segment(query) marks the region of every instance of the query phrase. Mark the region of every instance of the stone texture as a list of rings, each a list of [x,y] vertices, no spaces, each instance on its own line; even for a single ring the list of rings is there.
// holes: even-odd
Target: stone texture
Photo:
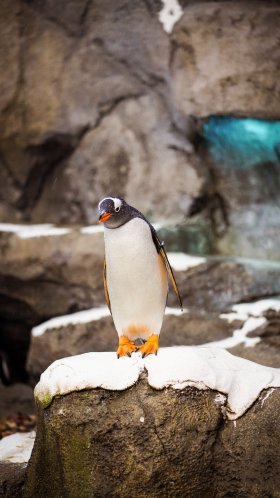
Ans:
[[[252,348],[247,348],[243,345],[239,345],[229,350],[231,353],[249,360],[271,367],[280,368],[280,357],[279,353],[280,347],[280,313],[269,309],[264,315],[268,319],[268,324],[263,328],[254,332],[253,337],[260,337],[261,341]],[[250,337],[253,334],[249,334]]]
[[[29,386],[25,384],[14,384],[10,386],[4,386],[0,384],[0,419],[12,416],[18,413],[27,414],[31,414],[35,413],[35,409],[33,389]]]
[[[30,382],[34,385],[39,379],[41,373],[55,360],[64,357],[76,355],[92,351],[96,352],[105,351],[116,351],[118,343],[118,337],[111,317],[107,317],[84,324],[73,324],[47,330],[42,335],[36,336],[31,336],[31,341],[27,359],[27,369]],[[217,314],[200,314],[195,312],[178,316],[166,315],[164,319],[163,326],[160,337],[160,346],[192,345],[201,344],[211,341],[216,341],[231,336],[234,328],[238,328],[238,320],[230,324],[226,321],[219,318]]]
[[[186,271],[174,272],[183,301],[184,306],[191,309],[195,309],[207,311],[224,311],[233,305],[242,302],[248,302],[268,297],[280,295],[280,265],[275,262],[261,261],[236,258],[228,258],[210,257],[205,264],[198,265]],[[169,297],[169,301],[170,305],[176,305],[176,299],[171,291]]]
[[[23,492],[24,484],[26,477],[26,470],[27,464],[16,463],[0,462],[0,498],[23,498]]]
[[[66,223],[70,219],[75,222],[82,219],[95,222],[98,201],[113,190],[141,210],[160,220],[168,219],[178,221],[183,219],[190,206],[193,196],[198,195],[203,182],[203,170],[186,139],[170,128],[170,117],[161,98],[156,93],[127,99],[118,103],[100,122],[98,127],[85,133],[78,147],[68,160],[67,165],[58,176],[55,170],[50,180],[53,187],[44,190],[33,212],[36,219],[42,219],[46,204],[48,207],[48,219],[56,222],[59,211],[59,221]],[[170,181],[172,177],[172,195],[168,195],[166,188]],[[82,173],[76,177],[78,168]],[[141,114],[141,120],[134,119]]]
[[[156,219],[182,220],[187,213],[191,202],[211,176],[197,149],[200,123],[195,119],[215,114],[279,118],[279,88],[277,66],[280,57],[277,42],[279,6],[276,2],[181,2],[185,13],[170,37],[165,33],[158,17],[162,5],[156,0],[130,3],[125,0],[88,2],[84,0],[61,2],[34,0],[30,2],[18,0],[9,9],[5,1],[1,1],[1,62],[3,67],[1,83],[0,120],[0,181],[5,187],[1,191],[0,209],[1,219],[48,221],[68,223],[91,222],[95,219],[95,208],[100,198],[114,190]]]
[[[23,239],[14,234],[2,233],[0,242],[1,248],[0,278],[1,286],[1,296],[0,313],[1,321],[0,356],[3,350],[9,373],[9,381],[26,380],[25,369],[25,361],[30,338],[30,331],[33,326],[51,317],[68,313],[97,305],[104,301],[103,292],[103,234],[81,234],[79,230],[74,230],[70,233],[65,235],[34,237]]]
[[[171,38],[173,47],[171,54],[171,91],[177,109],[181,109],[185,116],[192,115],[203,117],[214,115],[233,115],[269,118],[279,118],[280,111],[279,104],[280,87],[277,75],[280,53],[276,40],[279,35],[279,18],[280,12],[278,2],[214,2],[210,3],[198,2],[190,7],[186,7],[184,15],[175,28]],[[275,37],[270,35],[275,32]]]
[[[154,496],[186,497],[203,496],[211,497],[234,496],[238,497],[265,496],[279,497],[279,412],[278,407],[280,396],[279,390],[264,392],[256,403],[235,423],[224,421],[221,404],[215,401],[216,393],[211,391],[201,391],[191,388],[178,392],[170,389],[155,391],[142,379],[134,387],[118,393],[100,389],[85,391],[55,398],[52,404],[45,410],[40,409],[38,431],[32,456],[28,468],[28,475],[25,490],[25,497],[46,496],[50,497],[64,496],[85,498],[94,495],[101,496],[120,496],[139,497]]]
[[[275,263],[260,263],[255,261],[213,258],[209,258],[206,262],[188,270],[175,272],[176,277],[183,300],[184,307],[188,309],[189,313],[177,316],[165,315],[160,342],[160,346],[185,345],[196,345],[223,339],[231,336],[234,330],[239,328],[242,322],[236,320],[231,323],[219,318],[219,314],[231,309],[232,305],[242,302],[248,302],[280,294],[280,274],[279,265]],[[43,370],[55,360],[62,357],[85,353],[91,351],[115,351],[117,346],[117,334],[110,316],[84,324],[68,325],[57,328],[53,328],[38,336],[32,336],[28,355],[27,366],[30,381],[34,384],[38,379]],[[269,324],[265,331],[257,331],[262,334],[262,342],[254,348],[245,348],[238,346],[232,351],[241,356],[251,355],[255,361],[272,366],[278,366],[279,345],[275,343],[270,346],[270,329],[274,331],[274,342],[276,341],[280,330],[279,325],[272,312],[269,316]],[[170,305],[177,307],[176,297],[170,288],[168,301]],[[104,302],[103,289],[101,289],[100,299]],[[261,355],[257,353],[263,348],[267,351]]]

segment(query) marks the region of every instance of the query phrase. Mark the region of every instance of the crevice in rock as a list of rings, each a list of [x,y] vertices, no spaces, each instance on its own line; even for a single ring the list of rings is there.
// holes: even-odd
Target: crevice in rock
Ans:
[[[2,152],[0,148],[0,162],[1,166],[6,172],[8,177],[11,181],[13,186],[16,190],[20,190],[22,187],[20,183],[14,175],[6,160],[5,159],[4,154],[3,156]]]
[[[78,36],[75,31],[71,30],[68,26],[57,17],[53,15],[48,14],[44,8],[44,0],[43,2],[36,0],[22,0],[23,4],[27,5],[33,12],[35,14],[43,19],[48,22],[52,23],[61,30],[70,38],[78,38]],[[42,10],[40,8],[41,6]],[[63,18],[63,16],[60,17]]]
[[[19,111],[20,109],[21,126],[24,131],[24,117],[25,119],[24,110],[24,105],[19,105],[20,94],[22,90],[24,83],[24,74],[25,70],[24,65],[24,59],[25,45],[23,42],[24,38],[23,38],[25,26],[23,19],[23,11],[22,6],[19,2],[18,13],[17,12],[18,25],[18,36],[19,40],[18,55],[18,77],[16,83],[15,91],[13,96],[1,112],[1,123],[5,123],[7,118],[10,114],[14,114],[17,118],[19,115]]]
[[[25,212],[25,217],[28,218],[30,212],[37,203],[50,176],[61,163],[71,155],[88,130],[88,127],[84,127],[80,132],[75,135],[63,134],[56,134],[49,137],[42,143],[37,145],[31,145],[26,148],[26,153],[32,163],[32,166],[29,173],[23,188],[22,194],[17,204],[17,208]]]
[[[87,0],[84,7],[83,11],[80,17],[79,23],[82,29],[83,29],[84,26],[87,18],[88,13],[92,4],[92,0]],[[84,34],[83,31],[82,34]]]
[[[154,15],[158,15],[159,12],[161,7],[161,3],[160,0],[143,0],[143,4],[144,4],[146,8],[148,13],[153,17]]]
[[[133,93],[118,97],[106,102],[101,103],[98,108],[99,112],[99,115],[96,121],[93,126],[89,127],[87,131],[90,132],[100,126],[104,118],[105,118],[111,114],[118,106],[120,104],[124,102],[129,100],[138,99],[144,96],[146,94],[141,92],[135,92],[137,93]]]
[[[129,60],[117,56],[117,54],[111,52],[106,44],[106,40],[105,42],[102,38],[95,38],[91,41],[101,47],[104,54],[115,63],[119,63],[126,71],[142,85],[150,90],[154,89],[156,90],[159,85],[166,85],[166,80],[164,77],[157,74],[146,71],[144,72],[142,68],[140,68],[143,74],[142,75],[134,69],[128,61]]]

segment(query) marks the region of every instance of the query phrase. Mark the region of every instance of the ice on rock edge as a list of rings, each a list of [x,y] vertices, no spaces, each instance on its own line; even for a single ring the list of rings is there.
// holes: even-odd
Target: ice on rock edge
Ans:
[[[143,369],[147,370],[149,386],[159,390],[169,387],[175,389],[183,389],[188,386],[193,386],[199,389],[211,389],[219,392],[227,396],[227,415],[229,419],[234,420],[241,416],[254,402],[258,397],[262,390],[273,387],[280,387],[280,369],[266,367],[232,355],[224,349],[197,346],[183,347],[161,348],[157,356],[151,355],[144,360],[139,353],[134,353],[131,358],[125,357],[118,360],[114,352],[98,353],[88,353],[55,361],[41,376],[40,380],[35,389],[35,397],[38,403],[44,408],[48,406],[55,395],[63,395],[75,391],[94,388],[102,388],[110,390],[124,390],[136,383]]]

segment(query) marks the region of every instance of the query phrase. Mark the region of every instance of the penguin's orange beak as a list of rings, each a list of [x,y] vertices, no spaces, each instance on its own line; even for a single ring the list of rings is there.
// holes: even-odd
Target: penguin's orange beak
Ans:
[[[99,223],[103,223],[107,221],[112,215],[112,213],[106,212],[102,214],[101,214],[99,218]]]

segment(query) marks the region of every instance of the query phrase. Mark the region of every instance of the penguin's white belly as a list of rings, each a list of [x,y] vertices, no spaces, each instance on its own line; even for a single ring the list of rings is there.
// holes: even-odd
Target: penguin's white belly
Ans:
[[[112,314],[115,326],[119,335],[126,335],[132,340],[138,337],[146,339],[151,335],[160,333],[166,301],[168,287],[167,276],[163,260],[156,250],[149,225],[143,220],[139,218],[135,218],[117,229],[105,229],[105,249],[107,272],[107,282]]]

